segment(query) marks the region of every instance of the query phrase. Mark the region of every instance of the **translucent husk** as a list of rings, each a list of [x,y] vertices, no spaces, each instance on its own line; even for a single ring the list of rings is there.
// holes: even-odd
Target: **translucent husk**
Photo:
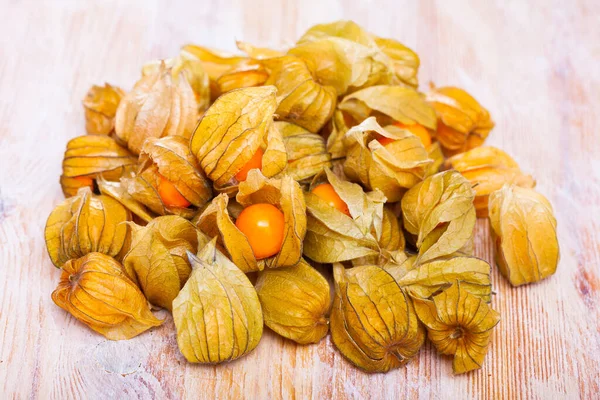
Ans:
[[[110,197],[102,195],[94,195],[88,187],[80,189],[76,196],[68,198],[56,207],[50,214],[47,220],[44,234],[47,248],[50,258],[55,266],[59,268],[69,260],[79,258],[93,252],[98,252],[120,260],[130,247],[130,236],[127,225],[123,223],[131,220],[131,213],[118,202]]]
[[[171,59],[164,60],[158,60],[145,64],[142,69],[142,74],[145,76],[155,74],[160,71],[161,65],[164,61],[165,66],[171,70],[171,75],[174,83],[177,84],[180,78],[186,79],[194,93],[199,113],[201,114],[209,107],[211,99],[210,86],[210,80],[207,72],[205,71],[201,61],[191,53],[182,50],[179,55]]]
[[[386,237],[382,238],[384,213],[383,208],[385,198],[380,191],[365,193],[359,185],[342,180],[326,168],[325,174],[316,177],[313,186],[319,183],[329,183],[348,207],[350,216],[331,206],[325,201],[311,192],[304,193],[307,207],[308,228],[304,244],[304,252],[305,256],[317,262],[324,263],[330,263],[354,260],[366,257],[390,257],[387,251],[379,245],[380,240],[384,242],[389,239],[400,246],[399,240]]]
[[[80,188],[86,186],[93,187],[93,181],[101,174],[105,180],[118,180],[126,169],[134,168],[137,163],[137,158],[126,149],[117,144],[112,138],[106,135],[90,134],[72,139],[68,141],[62,164],[62,173],[60,181],[65,197],[74,196]]]
[[[130,92],[123,97],[117,111],[115,126],[116,138],[123,143],[135,154],[139,154],[147,138],[161,138],[167,136],[182,136],[188,140],[198,120],[198,105],[193,91],[187,79],[173,79],[172,69],[166,67],[163,61],[158,69],[141,78]]]
[[[284,176],[280,179],[266,178],[257,170],[251,170],[246,181],[242,182],[239,186],[239,191],[236,197],[237,202],[243,207],[259,203],[271,204],[278,208],[284,215],[285,225],[284,240],[280,251],[273,256],[260,260],[256,259],[246,236],[237,228],[228,208],[229,198],[225,193],[214,198],[198,219],[197,226],[210,237],[218,237],[218,243],[234,263],[244,272],[259,271],[265,268],[277,268],[295,266],[301,259],[304,239],[306,232],[306,206],[300,185],[290,176]]]
[[[472,149],[483,144],[494,125],[488,111],[484,108],[469,94],[464,90],[454,87],[447,87],[437,88],[432,85],[430,92],[426,94],[426,99],[435,109],[439,120],[436,138],[441,144],[446,154],[453,155]]]
[[[407,191],[402,200],[401,204],[405,229],[411,234],[416,236],[416,246],[419,250],[417,262],[422,263],[457,252],[469,245],[472,240],[476,217],[473,202],[475,193],[470,184],[461,174],[455,171],[446,171],[431,176]]]
[[[90,328],[111,340],[124,340],[129,339],[153,327],[161,325],[162,321],[154,317],[143,294],[125,271],[122,265],[108,255],[92,252],[80,258],[69,260],[62,266],[62,274],[57,288],[52,294],[52,299],[54,303],[68,312],[74,317],[85,324]]]
[[[350,180],[360,183],[371,190],[376,189],[381,190],[389,202],[395,202],[400,200],[405,191],[421,181],[426,175],[432,162],[428,157],[428,152],[423,146],[419,138],[406,130],[393,126],[381,127],[374,118],[370,117],[347,132],[344,138],[344,142],[347,153],[344,163],[344,171]],[[385,137],[395,140],[384,147],[377,139],[379,137]]]
[[[121,99],[126,94],[123,90],[115,86],[105,83],[104,87],[95,85],[91,87],[83,101],[86,123],[86,132],[89,134],[97,134],[108,135],[112,133],[114,129],[116,112]]]
[[[192,272],[187,282],[173,302],[173,317],[177,332],[177,341],[180,351],[189,362],[214,364],[234,360],[252,351],[259,343],[263,330],[263,320],[261,306],[256,291],[244,273],[217,249],[214,240],[199,251],[198,256],[188,253],[189,260],[192,266]]]
[[[425,100],[424,96],[411,87],[388,85],[377,85],[360,90],[345,97],[339,104],[339,109],[350,114],[358,122],[363,121],[371,116],[375,116],[381,124],[390,124],[395,121],[407,125],[419,124],[428,129],[436,130],[436,117],[435,110]]]
[[[458,154],[446,160],[444,164],[445,168],[451,168],[461,173],[472,185],[475,190],[476,194],[474,201],[475,206],[478,217],[488,217],[488,200],[491,193],[502,188],[506,184],[514,184],[521,187],[532,188],[535,186],[535,180],[529,175],[522,173],[517,163],[508,154],[501,150],[490,146],[480,146],[466,152]]]
[[[454,356],[453,363],[453,370],[456,375],[481,368],[490,340],[493,328],[500,322],[500,316],[484,300],[468,292],[463,286],[462,282],[457,281],[447,289],[430,300],[415,299],[414,303],[415,309],[420,321],[427,327],[428,337],[440,353]]]
[[[560,258],[560,253],[557,232],[557,224],[552,207],[548,200],[542,195],[529,188],[523,188],[513,185],[507,185],[490,195],[489,207],[493,238],[496,248],[496,261],[501,273],[506,277],[513,286],[517,286],[539,281],[554,274]]]
[[[275,122],[275,126],[282,136],[287,154],[288,163],[285,172],[290,175],[296,180],[300,182],[305,182],[311,179],[325,168],[331,168],[331,157],[326,148],[324,139],[320,135],[312,133],[302,127],[283,121]]]
[[[151,304],[171,310],[173,301],[187,280],[191,272],[191,268],[187,256],[187,252],[195,253],[209,241],[189,220],[173,215],[155,218],[145,226],[130,224],[132,232],[132,243],[130,249],[123,259],[123,265],[130,275],[134,277],[143,293]]]
[[[213,197],[210,183],[200,168],[194,156],[190,151],[187,140],[181,137],[169,136],[161,139],[149,138],[145,143],[140,154],[138,170],[134,176],[123,178],[122,181],[131,197],[158,215],[175,214],[189,219],[194,216],[198,209],[208,202]],[[176,189],[191,205],[186,208],[171,206],[164,203],[159,194],[158,189],[161,176],[173,184]]]
[[[337,93],[334,87],[320,84],[314,78],[309,67],[303,59],[293,56],[286,56],[268,59],[262,61],[270,75],[265,84],[275,86],[277,90],[277,106],[276,113],[278,119],[296,124],[314,133],[318,132],[332,116],[337,102]]]
[[[222,95],[207,111],[194,132],[190,144],[191,151],[197,158],[206,175],[214,182],[214,189],[234,195],[239,183],[235,176],[248,162],[260,147],[264,152],[262,163],[262,173],[268,177],[278,175],[287,165],[286,149],[280,133],[273,123],[273,114],[277,106],[276,99],[276,89],[270,85],[261,87],[238,89]]]
[[[328,314],[331,306],[330,287],[326,279],[316,270],[302,259],[297,265],[290,267],[264,270],[260,272],[255,286],[262,306],[265,325],[280,335],[301,344],[317,343],[324,338],[328,331]]]
[[[424,329],[419,323],[411,300],[387,271],[377,266],[363,266],[346,269],[340,264],[334,264],[335,294],[330,323],[332,342],[345,358],[358,367],[368,372],[385,372],[404,365],[417,354],[425,339]]]

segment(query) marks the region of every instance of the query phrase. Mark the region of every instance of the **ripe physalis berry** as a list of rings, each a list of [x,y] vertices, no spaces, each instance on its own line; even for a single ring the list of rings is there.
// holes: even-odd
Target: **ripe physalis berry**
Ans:
[[[247,178],[248,172],[253,169],[257,169],[262,170],[262,158],[264,154],[263,150],[259,147],[252,157],[243,167],[240,171],[236,173],[235,178],[240,182],[245,181]]]
[[[351,216],[347,205],[336,192],[332,185],[327,183],[323,183],[313,188],[312,193],[324,200],[332,207],[337,209],[346,215]]]
[[[278,253],[281,249],[284,237],[285,218],[283,213],[276,207],[270,204],[262,203],[247,206],[240,214],[235,223],[236,227],[246,236],[256,259],[258,260],[270,257]]]
[[[162,202],[167,206],[171,207],[186,208],[190,206],[191,204],[177,189],[174,184],[163,176],[159,174],[158,192]]]

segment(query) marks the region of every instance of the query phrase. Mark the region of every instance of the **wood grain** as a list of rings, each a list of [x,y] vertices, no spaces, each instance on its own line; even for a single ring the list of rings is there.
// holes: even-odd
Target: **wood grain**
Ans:
[[[383,1],[335,0],[280,1],[248,0],[170,2],[166,1],[32,1],[0,0],[2,20],[0,27],[0,398],[172,398],[348,398],[352,399],[407,398],[597,398],[600,391],[600,275],[600,67],[600,5],[595,0],[545,1],[387,0]],[[562,254],[557,275],[539,284],[513,289],[494,271],[495,296],[493,304],[503,317],[482,370],[462,376],[452,377],[450,359],[438,356],[429,344],[406,368],[372,376],[358,371],[342,359],[328,339],[315,346],[301,347],[267,332],[256,351],[240,361],[216,367],[188,365],[177,350],[171,318],[163,326],[130,341],[111,342],[90,331],[53,304],[49,296],[60,277],[46,255],[42,235],[47,214],[62,198],[58,182],[62,153],[68,139],[84,132],[83,112],[80,103],[89,86],[106,81],[130,89],[144,61],[174,55],[182,44],[192,42],[233,50],[235,38],[271,47],[289,45],[311,24],[343,18],[355,20],[377,34],[400,39],[421,54],[420,84],[424,87],[431,81],[464,87],[489,108],[497,124],[488,141],[514,155],[524,169],[536,176],[539,190],[549,197],[556,210]],[[477,254],[491,262],[493,257],[487,220],[477,224]]]

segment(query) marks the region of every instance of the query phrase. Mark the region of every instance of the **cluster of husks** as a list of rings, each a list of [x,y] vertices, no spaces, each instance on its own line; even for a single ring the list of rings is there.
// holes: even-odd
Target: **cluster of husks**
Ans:
[[[453,371],[460,374],[481,367],[499,313],[490,308],[492,293],[489,263],[472,256],[475,217],[490,217],[500,270],[514,286],[537,281],[554,273],[559,259],[556,223],[550,203],[533,189],[535,182],[509,155],[494,147],[481,146],[494,125],[487,110],[465,91],[453,87],[433,88],[425,95],[418,91],[419,56],[396,40],[376,37],[349,20],[313,26],[286,52],[237,43],[243,54],[232,55],[189,44],[174,58],[145,64],[140,79],[128,94],[115,86],[93,87],[84,100],[87,134],[68,142],[60,181],[67,199],[49,215],[45,235],[50,259],[62,272],[59,286],[52,295],[54,302],[94,330],[113,340],[127,339],[161,323],[149,306],[167,309],[174,317],[179,348],[189,362],[218,363],[242,357],[258,345],[265,325],[278,334],[300,344],[318,343],[330,332],[334,345],[348,361],[367,372],[385,372],[405,364],[418,353],[427,336],[440,353],[454,356]],[[321,273],[321,269],[333,268],[334,289]]]

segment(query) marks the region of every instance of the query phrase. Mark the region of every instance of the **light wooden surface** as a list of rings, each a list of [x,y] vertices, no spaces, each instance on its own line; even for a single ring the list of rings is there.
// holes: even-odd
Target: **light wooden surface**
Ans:
[[[169,1],[32,1],[0,0],[0,398],[348,398],[352,399],[405,398],[598,398],[600,390],[600,73],[600,4],[596,1],[528,1],[394,0],[363,2],[356,0],[274,0],[190,1],[175,6]],[[60,277],[46,255],[42,234],[47,215],[62,198],[58,182],[62,155],[67,139],[85,133],[81,100],[90,85],[109,82],[129,89],[138,76],[143,61],[174,55],[182,44],[192,42],[234,50],[234,38],[272,47],[290,44],[311,24],[343,18],[353,19],[379,35],[397,38],[416,50],[423,60],[419,79],[423,88],[429,81],[464,87],[489,108],[497,124],[488,141],[510,152],[538,181],[538,189],[550,198],[557,213],[562,259],[556,275],[540,284],[513,289],[494,271],[494,306],[503,316],[482,370],[463,376],[451,376],[451,359],[438,356],[428,344],[408,366],[387,374],[367,375],[350,366],[333,348],[329,338],[314,346],[300,347],[267,331],[256,351],[240,361],[214,367],[190,365],[179,354],[170,317],[163,326],[130,341],[112,342],[90,331],[52,303],[50,295]],[[477,224],[477,254],[491,262],[493,255],[485,219]]]

